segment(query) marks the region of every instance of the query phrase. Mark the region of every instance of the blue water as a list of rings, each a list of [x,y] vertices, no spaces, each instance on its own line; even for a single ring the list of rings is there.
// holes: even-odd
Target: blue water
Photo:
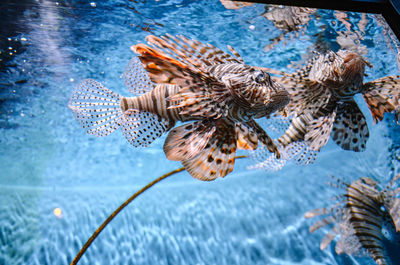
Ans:
[[[84,78],[93,78],[120,94],[128,95],[121,78],[124,67],[133,55],[128,47],[143,41],[148,34],[181,34],[224,49],[228,43],[241,54],[247,64],[269,67],[292,72],[289,63],[302,60],[314,48],[319,32],[325,44],[336,50],[340,47],[336,42],[337,31],[346,31],[345,25],[337,20],[333,11],[319,10],[302,33],[285,43],[280,43],[268,53],[263,50],[281,31],[261,15],[265,5],[257,4],[237,10],[229,10],[215,0],[189,1],[174,0],[168,1],[67,1],[4,1],[1,12],[7,20],[2,22],[0,92],[0,264],[69,264],[84,243],[107,216],[140,187],[163,174],[181,166],[178,162],[167,161],[162,151],[163,137],[145,149],[131,147],[119,131],[105,138],[98,138],[85,134],[66,105],[72,88]],[[236,161],[234,172],[225,178],[210,182],[200,182],[184,172],[173,176],[146,192],[125,209],[104,231],[88,250],[79,264],[357,264],[375,264],[371,258],[336,255],[333,244],[321,252],[319,244],[327,230],[322,230],[311,234],[307,231],[313,221],[303,218],[305,211],[330,205],[339,191],[327,185],[331,174],[351,181],[363,176],[371,176],[385,183],[399,168],[400,126],[393,124],[393,115],[387,115],[384,121],[374,126],[366,104],[358,96],[357,101],[366,116],[371,135],[364,153],[345,152],[330,141],[322,150],[315,164],[308,166],[289,164],[279,172],[250,171],[245,168],[254,162],[245,159]],[[399,74],[394,51],[390,47],[373,15],[366,15],[367,24],[363,32],[360,27],[361,14],[348,13],[352,29],[361,33],[361,43],[369,51],[365,56],[375,67],[367,71],[366,81],[393,74]],[[63,211],[58,218],[53,212],[56,207]]]

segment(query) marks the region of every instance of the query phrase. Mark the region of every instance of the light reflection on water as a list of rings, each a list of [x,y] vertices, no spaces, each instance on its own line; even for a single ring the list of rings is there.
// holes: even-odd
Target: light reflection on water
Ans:
[[[119,93],[127,95],[120,76],[126,64],[133,55],[128,47],[144,40],[147,34],[183,34],[226,50],[227,43],[239,51],[246,63],[292,72],[314,50],[339,49],[340,45],[360,49],[374,66],[368,73],[367,81],[398,72],[395,56],[397,44],[388,45],[381,22],[371,15],[318,10],[299,32],[284,32],[263,16],[267,11],[263,5],[257,4],[232,10],[215,1],[57,1],[44,0],[2,4],[14,10],[21,9],[15,19],[9,31],[2,30],[0,86],[1,103],[0,108],[0,202],[0,264],[68,264],[84,242],[106,216],[139,187],[168,171],[177,168],[181,164],[166,160],[162,151],[163,137],[146,149],[133,149],[118,132],[103,139],[86,135],[73,118],[67,104],[72,87],[85,78],[93,78]],[[319,251],[319,242],[324,233],[308,234],[309,223],[302,217],[305,211],[326,205],[335,192],[326,185],[328,174],[354,179],[363,176],[374,176],[387,180],[398,166],[395,158],[398,130],[390,116],[382,123],[373,126],[367,106],[359,99],[360,109],[365,113],[371,133],[366,152],[360,154],[342,151],[331,142],[323,149],[315,165],[304,167],[290,165],[276,173],[245,170],[250,161],[238,161],[234,172],[225,179],[209,183],[198,182],[185,173],[171,178],[145,194],[124,211],[104,232],[82,260],[82,264],[354,264],[374,264],[370,259],[335,255],[334,249]],[[285,38],[275,43],[271,40],[283,34]],[[56,218],[55,209],[60,209],[62,218]]]

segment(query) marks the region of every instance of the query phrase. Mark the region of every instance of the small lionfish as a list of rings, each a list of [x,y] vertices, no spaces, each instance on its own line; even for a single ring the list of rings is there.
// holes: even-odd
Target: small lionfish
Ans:
[[[290,35],[288,41],[294,37],[297,37],[299,31],[303,31],[307,28],[307,24],[311,19],[311,14],[315,13],[317,10],[313,8],[297,7],[289,6],[265,5],[266,12],[262,15],[269,20],[274,23],[275,27],[283,31],[283,33],[277,37],[272,39],[272,43],[265,47],[265,51],[269,51],[277,44],[281,41],[285,39],[285,37],[288,33],[295,32]]]
[[[375,123],[382,120],[385,112],[395,112],[397,120],[399,118],[400,88],[400,76],[388,76],[363,84],[365,66],[373,67],[370,63],[360,55],[352,51],[340,50],[336,52],[331,51],[326,54],[316,56],[303,68],[292,74],[278,73],[283,77],[274,78],[276,82],[283,84],[291,95],[291,102],[284,108],[283,115],[292,117],[291,124],[283,135],[276,140],[285,161],[292,159],[299,163],[307,164],[314,161],[317,153],[327,142],[330,135],[333,141],[343,149],[358,152],[365,150],[369,134],[366,119],[353,98],[357,93],[361,93],[371,112]],[[283,160],[277,161],[270,157],[260,163],[255,167],[277,170],[284,164]],[[264,159],[262,154],[259,154],[258,160]],[[269,71],[279,73],[276,70],[269,69]]]
[[[311,233],[324,226],[333,224],[332,232],[328,233],[320,243],[321,250],[325,249],[337,235],[341,235],[335,246],[335,253],[340,254],[344,253],[351,254],[367,254],[373,258],[378,265],[383,265],[390,264],[387,255],[383,241],[387,238],[394,240],[393,244],[400,244],[400,242],[395,242],[400,235],[400,198],[396,198],[400,193],[400,188],[394,188],[395,181],[400,177],[398,174],[389,184],[385,189],[381,190],[373,179],[365,177],[357,180],[349,184],[343,182],[339,182],[339,186],[345,187],[345,193],[338,198],[343,200],[329,208],[316,209],[305,214],[305,218],[311,218],[322,215],[327,216],[313,225],[308,229]]]
[[[146,38],[150,46],[143,44],[134,45],[130,48],[140,55],[128,64],[124,74],[126,87],[136,97],[123,97],[113,92],[91,79],[84,80],[74,90],[69,105],[77,119],[90,134],[106,136],[121,126],[124,136],[135,146],[147,146],[164,133],[170,130],[164,144],[164,151],[168,159],[182,162],[185,168],[193,177],[203,180],[213,180],[218,177],[223,177],[232,172],[237,148],[255,150],[259,141],[278,157],[281,157],[278,149],[266,132],[253,119],[266,117],[285,106],[290,101],[288,92],[272,80],[267,72],[245,64],[239,54],[228,45],[234,57],[211,45],[188,39],[183,36],[172,37],[170,34],[159,38],[151,35]],[[194,121],[174,128],[176,121]]]

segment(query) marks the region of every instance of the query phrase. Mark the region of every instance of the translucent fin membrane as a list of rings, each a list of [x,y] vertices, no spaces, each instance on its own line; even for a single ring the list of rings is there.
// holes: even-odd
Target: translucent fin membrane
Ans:
[[[138,57],[133,57],[135,58],[131,59],[127,65],[123,74],[124,82],[126,86],[128,91],[134,95],[140,95],[146,93],[154,88],[154,84],[150,79],[147,72],[143,67],[141,62]]]
[[[263,146],[259,146],[255,151],[250,152],[250,158],[254,160],[257,163],[246,168],[251,169],[260,169],[273,172],[273,171],[277,171],[281,169],[286,163],[286,159],[277,159],[275,155],[276,154],[271,154],[271,153],[265,145],[261,145]]]
[[[124,113],[122,121],[122,131],[127,140],[134,146],[137,147],[141,146],[146,147],[152,143],[156,139],[162,135],[169,127],[169,123],[165,120],[154,114],[148,112],[144,112],[133,110],[129,110]]]
[[[70,99],[68,106],[72,110],[75,117],[81,125],[87,132],[87,133],[102,137],[108,135],[117,129],[121,123],[122,114],[120,106],[120,96],[103,86],[98,82],[92,79],[86,79],[79,83],[75,88]]]

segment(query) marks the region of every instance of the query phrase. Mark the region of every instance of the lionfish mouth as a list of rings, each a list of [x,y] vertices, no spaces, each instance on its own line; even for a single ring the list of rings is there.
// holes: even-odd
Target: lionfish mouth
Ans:
[[[290,97],[289,93],[285,90],[280,90],[272,94],[270,98],[264,102],[270,109],[271,107],[271,112],[274,112],[283,108],[290,102]]]

